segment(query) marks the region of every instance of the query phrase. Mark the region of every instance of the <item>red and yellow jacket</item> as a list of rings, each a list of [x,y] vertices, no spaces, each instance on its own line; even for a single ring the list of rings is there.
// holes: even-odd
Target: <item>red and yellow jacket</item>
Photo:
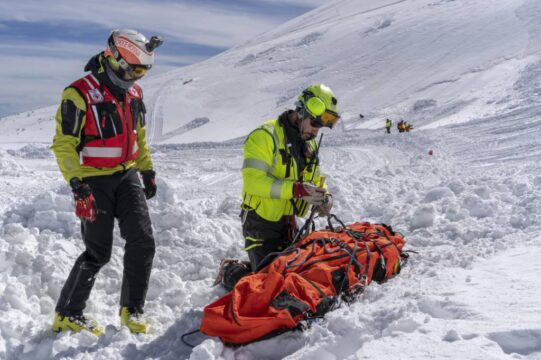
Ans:
[[[114,97],[106,86],[100,83],[94,75],[90,74],[71,84],[62,94],[62,102],[57,112],[56,118],[57,126],[52,148],[63,176],[68,182],[75,177],[81,179],[86,177],[108,175],[134,167],[141,171],[151,170],[153,166],[149,149],[146,142],[145,119],[145,110],[142,91],[138,85],[134,84],[126,93],[124,100],[120,102]]]

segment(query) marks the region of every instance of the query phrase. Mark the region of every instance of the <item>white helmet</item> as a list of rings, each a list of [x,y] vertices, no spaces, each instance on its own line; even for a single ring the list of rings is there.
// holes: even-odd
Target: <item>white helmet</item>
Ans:
[[[149,42],[146,37],[137,31],[129,29],[114,29],[111,33],[108,39],[106,49],[104,53],[105,57],[108,58],[113,70],[123,73],[122,75],[127,74],[129,78],[135,79],[143,76],[152,66],[154,62],[154,49],[162,44],[163,40],[156,36],[152,36]]]

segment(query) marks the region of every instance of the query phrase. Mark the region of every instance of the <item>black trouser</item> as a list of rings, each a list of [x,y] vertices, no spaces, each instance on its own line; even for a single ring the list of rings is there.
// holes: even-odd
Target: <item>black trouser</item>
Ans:
[[[390,127],[386,127],[387,133],[388,134],[390,134]]]
[[[85,183],[89,184],[96,200],[97,216],[95,222],[81,221],[82,236],[86,249],[76,261],[62,290],[55,310],[66,315],[82,313],[98,272],[110,259],[112,250],[113,239],[114,219],[118,219],[121,235],[126,241],[124,259],[124,269],[120,301],[120,306],[135,307],[144,305],[155,250],[155,246],[148,209],[139,177],[135,168],[127,171],[108,176],[102,176],[90,177],[83,179]]]
[[[264,259],[270,253],[283,251],[291,244],[295,231],[295,219],[294,215],[282,217],[279,221],[275,222],[269,221],[261,217],[253,210],[243,210],[242,218],[243,220],[243,235],[245,238],[245,247],[251,249],[247,250],[252,270],[255,271],[272,260],[274,256]],[[264,263],[261,262],[265,259]]]

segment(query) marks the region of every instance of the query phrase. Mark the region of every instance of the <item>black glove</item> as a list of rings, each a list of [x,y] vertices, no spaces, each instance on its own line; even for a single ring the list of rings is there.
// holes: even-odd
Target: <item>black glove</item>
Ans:
[[[156,195],[157,190],[157,186],[155,181],[155,177],[156,173],[152,170],[147,170],[145,171],[141,171],[142,179],[143,177],[144,188],[144,192],[146,199],[150,199]]]
[[[92,195],[92,191],[89,185],[74,177],[70,181],[70,186],[72,190],[74,196],[76,200],[83,200]]]

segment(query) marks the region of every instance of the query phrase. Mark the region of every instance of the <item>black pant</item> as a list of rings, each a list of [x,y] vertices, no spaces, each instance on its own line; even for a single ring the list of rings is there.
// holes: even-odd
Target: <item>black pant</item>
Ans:
[[[135,168],[127,171],[108,176],[89,177],[82,180],[89,185],[96,200],[97,216],[95,222],[81,221],[82,236],[86,249],[76,261],[62,290],[56,306],[56,311],[68,315],[82,313],[88,299],[97,274],[101,268],[110,260],[112,249],[113,239],[114,219],[118,219],[121,235],[126,241],[124,259],[124,269],[120,301],[120,306],[135,307],[144,305],[155,250],[155,246],[148,209],[139,177]]]
[[[269,221],[261,217],[253,210],[243,210],[242,219],[243,217],[243,235],[245,238],[245,247],[247,248],[253,245],[261,245],[253,247],[247,251],[250,260],[250,264],[253,272],[257,270],[270,262],[275,256],[265,257],[270,253],[283,251],[291,244],[295,231],[295,216],[285,216],[276,222]]]

